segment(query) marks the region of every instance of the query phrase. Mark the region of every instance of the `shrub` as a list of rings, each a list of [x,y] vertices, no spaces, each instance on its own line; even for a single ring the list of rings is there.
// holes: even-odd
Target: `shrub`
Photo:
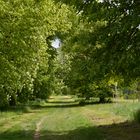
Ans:
[[[24,106],[23,109],[23,113],[31,113],[32,112],[31,107],[27,106]]]
[[[0,92],[0,110],[4,110],[9,106],[9,102],[6,94]]]
[[[134,113],[134,120],[140,124],[140,109],[138,110]]]
[[[86,104],[85,101],[85,99],[80,99],[79,101],[79,105],[82,106]]]

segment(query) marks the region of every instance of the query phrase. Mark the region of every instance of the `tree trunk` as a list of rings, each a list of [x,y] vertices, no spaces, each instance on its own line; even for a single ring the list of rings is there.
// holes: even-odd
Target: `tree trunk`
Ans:
[[[105,98],[104,97],[100,97],[99,102],[101,103],[105,103]]]
[[[17,98],[16,95],[11,95],[10,101],[9,102],[10,106],[16,106],[17,102]]]

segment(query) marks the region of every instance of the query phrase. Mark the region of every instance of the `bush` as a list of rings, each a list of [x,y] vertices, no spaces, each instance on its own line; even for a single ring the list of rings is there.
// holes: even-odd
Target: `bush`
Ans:
[[[43,77],[39,77],[35,79],[34,82],[34,89],[33,94],[35,98],[46,99],[48,99],[51,93],[50,81],[46,78],[47,79],[43,78],[45,79],[40,79]]]
[[[134,121],[138,122],[140,125],[140,109],[138,110],[134,113]]]
[[[8,108],[9,104],[9,102],[6,94],[0,92],[0,110],[4,110]]]
[[[85,101],[85,99],[80,99],[79,101],[79,105],[82,106],[86,104]]]
[[[24,106],[23,109],[23,113],[31,113],[32,112],[31,107],[27,106]]]

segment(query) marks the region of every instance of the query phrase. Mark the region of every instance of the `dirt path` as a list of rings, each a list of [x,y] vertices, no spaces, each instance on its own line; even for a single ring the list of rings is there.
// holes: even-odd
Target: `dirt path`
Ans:
[[[42,117],[36,125],[35,133],[34,134],[34,140],[39,140],[40,138],[40,133],[41,127],[46,118],[46,116],[44,117]]]

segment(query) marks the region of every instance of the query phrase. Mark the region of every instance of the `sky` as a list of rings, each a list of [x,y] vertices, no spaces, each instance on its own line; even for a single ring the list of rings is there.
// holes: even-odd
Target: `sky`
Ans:
[[[52,46],[55,48],[59,48],[60,47],[60,43],[61,43],[59,39],[57,37],[56,39],[52,41]]]

